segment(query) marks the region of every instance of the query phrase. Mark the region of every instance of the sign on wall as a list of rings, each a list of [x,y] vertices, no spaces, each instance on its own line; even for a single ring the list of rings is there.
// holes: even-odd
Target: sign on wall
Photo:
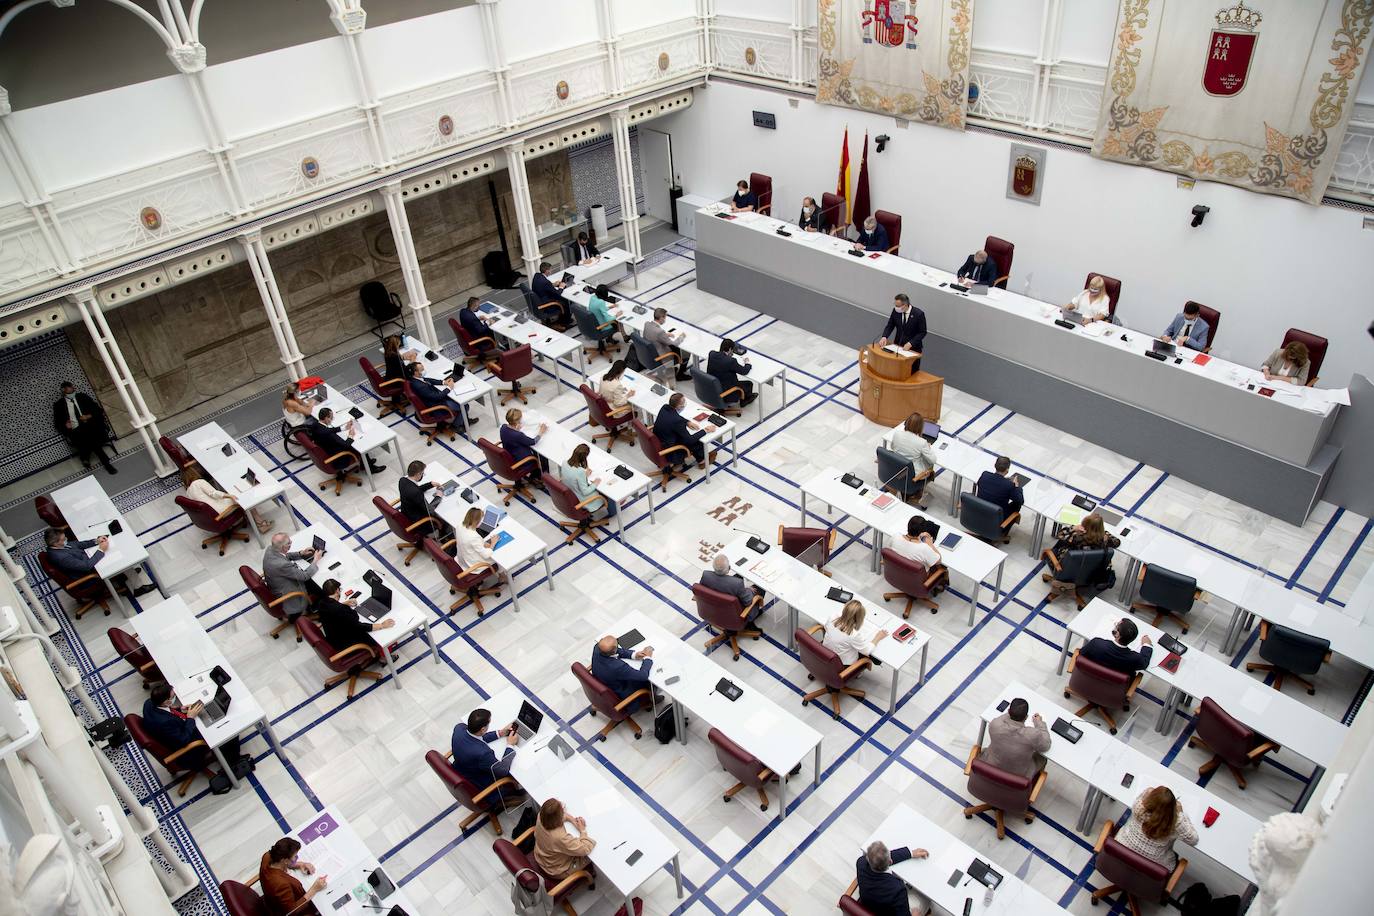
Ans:
[[[1048,150],[1044,148],[1019,144],[1010,144],[1006,197],[1019,200],[1036,205],[1040,204]]]

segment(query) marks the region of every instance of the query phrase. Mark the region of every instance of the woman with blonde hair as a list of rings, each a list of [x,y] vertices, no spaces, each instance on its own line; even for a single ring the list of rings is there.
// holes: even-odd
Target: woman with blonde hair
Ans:
[[[870,639],[861,635],[865,614],[864,604],[856,599],[852,599],[843,606],[839,616],[825,627],[822,644],[836,652],[842,664],[847,667],[857,661],[860,656],[867,657],[881,640],[888,635],[888,631],[879,629]]]
[[[189,464],[182,468],[181,479],[189,498],[206,504],[219,516],[238,504],[237,500],[231,495],[217,489],[206,480],[197,464]],[[273,526],[273,522],[262,517],[257,508],[248,510],[259,533],[267,533]]]
[[[1066,308],[1078,312],[1083,316],[1085,324],[1097,321],[1110,321],[1111,299],[1105,288],[1105,282],[1100,275],[1091,275],[1087,287],[1073,298]]]
[[[1117,833],[1115,839],[1132,850],[1170,869],[1177,865],[1177,855],[1172,846],[1177,841],[1196,846],[1199,838],[1197,831],[1170,789],[1160,786],[1146,789],[1132,804],[1132,816]]]
[[[457,558],[464,570],[481,563],[491,564],[493,573],[498,568],[492,548],[499,535],[496,531],[484,538],[477,530],[484,516],[484,510],[476,505],[468,510],[463,519],[462,525],[455,530],[455,539],[457,547]]]

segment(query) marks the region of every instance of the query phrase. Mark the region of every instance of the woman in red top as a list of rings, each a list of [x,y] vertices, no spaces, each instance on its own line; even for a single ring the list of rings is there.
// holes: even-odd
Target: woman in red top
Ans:
[[[276,842],[262,858],[259,875],[262,896],[269,911],[278,916],[320,916],[311,899],[326,887],[327,876],[318,876],[307,891],[303,885],[291,872],[296,871],[308,876],[314,873],[314,866],[297,858],[301,846],[300,841],[287,837]]]

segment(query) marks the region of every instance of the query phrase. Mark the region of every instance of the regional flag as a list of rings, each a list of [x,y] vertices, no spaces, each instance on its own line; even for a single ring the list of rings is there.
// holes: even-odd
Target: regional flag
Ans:
[[[843,139],[836,193],[842,201],[844,212],[829,215],[833,226],[847,226],[849,222],[848,208],[850,180],[850,163],[848,147],[848,133],[846,127]]]

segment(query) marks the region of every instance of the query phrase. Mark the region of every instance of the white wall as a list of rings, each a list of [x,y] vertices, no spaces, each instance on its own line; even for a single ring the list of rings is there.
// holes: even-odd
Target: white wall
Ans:
[[[1117,5],[1113,3],[1104,3],[1099,0],[1065,0],[1059,39],[1059,57],[1065,60],[1106,66],[1115,40]]]
[[[435,83],[458,74],[488,69],[489,60],[482,36],[479,8],[474,5],[365,30],[362,35],[363,48],[376,92],[382,97]]]
[[[716,14],[720,16],[749,18],[788,23],[792,22],[792,0],[716,0],[714,5]]]
[[[1101,161],[1079,151],[1050,148],[1041,207],[1006,199],[1005,184],[1011,138],[978,132],[963,133],[916,124],[898,130],[893,119],[802,100],[798,109],[790,108],[785,96],[767,90],[715,82],[697,93],[693,107],[653,125],[672,134],[675,163],[688,193],[724,197],[739,177],[755,170],[773,175],[777,214],[789,217],[803,195],[818,196],[834,183],[842,134],[849,125],[852,159],[860,155],[864,130],[893,137],[886,153],[868,157],[873,205],[903,214],[902,255],[952,269],[990,233],[1016,243],[1012,285],[1019,292],[1033,273],[1032,296],[1057,302],[1067,301],[1082,285],[1086,272],[1099,271],[1123,280],[1120,316],[1129,326],[1160,331],[1188,298],[1222,311],[1215,354],[1256,365],[1277,345],[1288,326],[1299,326],[1333,340],[1321,377],[1328,385],[1345,385],[1352,370],[1371,371],[1374,345],[1364,330],[1374,316],[1374,231],[1363,231],[1359,212],[1313,206],[1201,181],[1193,191],[1177,190],[1173,174]],[[756,109],[776,113],[778,130],[752,128],[750,112]],[[1203,227],[1190,229],[1190,209],[1197,202],[1212,207]]]
[[[508,61],[516,61],[547,54],[597,40],[598,30],[594,0],[562,0],[554,4],[545,0],[501,0],[496,6],[497,24]]]
[[[978,0],[974,7],[972,42],[973,47],[980,50],[1025,54],[1036,54],[1039,47],[1043,16],[1046,0]]]
[[[341,37],[335,37],[206,67],[204,81],[221,129],[230,140],[341,110],[359,104],[360,96],[347,59],[347,50]]]
[[[614,19],[617,30],[621,35],[660,24],[696,16],[696,0],[654,0],[650,3],[645,0],[613,0],[612,6]]]

